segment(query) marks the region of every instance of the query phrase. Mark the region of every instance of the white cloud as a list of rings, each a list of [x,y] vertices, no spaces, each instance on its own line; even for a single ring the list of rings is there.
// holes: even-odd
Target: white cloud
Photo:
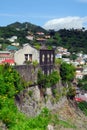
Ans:
[[[67,17],[56,19],[51,20],[45,23],[46,24],[42,27],[48,30],[51,29],[53,29],[57,31],[57,30],[66,28],[67,29],[72,29],[70,28],[78,29],[76,28],[81,29],[83,26],[84,28],[84,25],[87,21],[87,17],[79,18],[81,17],[69,17],[71,16]]]

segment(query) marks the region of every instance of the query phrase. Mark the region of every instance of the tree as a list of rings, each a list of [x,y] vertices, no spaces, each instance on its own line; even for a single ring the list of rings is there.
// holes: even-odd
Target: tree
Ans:
[[[70,57],[71,60],[76,60],[77,59],[77,55],[75,54],[71,54]]]
[[[73,99],[75,97],[76,93],[76,91],[74,87],[69,87],[69,89],[67,93],[67,98]]]
[[[39,70],[38,73],[38,80],[37,81],[38,85],[42,87],[42,88],[46,88],[51,87],[57,83],[59,81],[60,77],[57,71],[53,71],[50,75],[47,75],[43,74],[41,70]]]
[[[83,90],[87,91],[87,75],[83,76],[83,79],[78,80],[78,87]]]
[[[7,97],[11,97],[12,98],[14,96],[23,89],[23,88],[20,75],[19,74],[19,73],[10,66],[7,64],[6,65],[0,66],[0,95],[6,95]]]
[[[67,62],[62,62],[62,63],[60,67],[60,74],[61,78],[64,82],[73,81],[75,74],[75,67],[73,65],[69,64],[65,63]]]

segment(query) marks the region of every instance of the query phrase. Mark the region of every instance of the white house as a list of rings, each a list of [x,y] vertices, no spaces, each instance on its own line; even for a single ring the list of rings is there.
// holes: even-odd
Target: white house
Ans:
[[[55,56],[55,58],[62,58],[62,54],[61,53],[57,53]]]
[[[71,62],[69,58],[68,58],[62,58],[64,62],[68,63],[69,65]]]
[[[17,43],[13,42],[11,45],[15,46],[19,46],[20,44],[21,43]]]
[[[33,41],[34,37],[33,35],[30,35],[26,36],[27,39]]]
[[[13,41],[17,40],[17,36],[11,36],[13,37],[7,39],[11,42],[15,42]]]
[[[14,60],[17,65],[23,65],[25,61],[32,61],[30,62],[37,60],[39,63],[39,51],[30,45],[28,44],[26,44],[23,46],[24,47],[15,52],[14,56]]]
[[[83,78],[83,74],[80,72],[76,72],[76,79],[82,79]]]
[[[86,64],[83,68],[83,75],[87,75],[87,66]]]

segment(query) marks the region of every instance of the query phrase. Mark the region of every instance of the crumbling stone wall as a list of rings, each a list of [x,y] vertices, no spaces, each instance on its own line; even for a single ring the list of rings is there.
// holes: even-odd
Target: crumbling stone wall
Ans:
[[[34,84],[37,80],[37,75],[39,67],[40,66],[35,67],[32,65],[20,65],[13,67],[18,71],[20,75],[25,81],[29,82],[30,81]]]

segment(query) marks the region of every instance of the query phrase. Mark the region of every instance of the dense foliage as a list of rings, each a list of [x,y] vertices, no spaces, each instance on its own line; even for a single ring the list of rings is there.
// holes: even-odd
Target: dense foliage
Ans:
[[[73,29],[69,30],[63,29],[64,30],[59,30],[59,32],[57,33],[59,33],[62,40],[61,41],[61,45],[62,45],[68,49],[69,49],[70,52],[77,52],[84,51],[82,52],[87,53],[87,40],[86,42],[87,36],[87,30],[82,29],[82,30],[75,29],[77,30]]]
[[[80,102],[79,104],[78,102],[78,107],[82,110],[85,115],[87,116],[87,102]]]
[[[83,79],[79,79],[78,82],[78,87],[82,90],[83,90],[87,91],[87,75],[83,76]]]
[[[41,27],[37,25],[31,24],[33,23],[26,22],[22,23],[18,22],[14,22],[16,23],[13,23],[7,26],[8,27],[10,27],[22,30],[25,31],[23,30],[28,31],[30,31],[35,33],[36,32],[46,32],[46,30]]]
[[[86,30],[82,28],[81,30],[75,29],[69,29],[71,30],[64,29],[60,29],[60,30],[56,32],[52,30],[48,32],[51,34],[51,40],[50,38],[47,42],[47,45],[56,46],[61,46],[66,48],[70,51],[69,52],[73,53],[74,52],[81,52],[82,50],[83,53],[87,53],[87,39],[86,41],[87,37],[87,30]]]
[[[69,88],[67,92],[67,98],[72,99],[75,97],[76,93],[76,91],[74,87],[69,87]]]
[[[51,87],[57,83],[59,81],[60,77],[57,71],[53,71],[52,73],[48,75],[44,75],[40,69],[38,72],[38,80],[37,81],[38,85],[44,88]]]
[[[23,89],[23,88],[20,76],[19,77],[19,72],[18,74],[16,70],[15,70],[7,64],[6,65],[2,65],[2,67],[0,64],[0,95],[2,95],[12,98],[14,96]]]
[[[61,46],[67,48],[71,53],[76,52],[80,52],[82,51],[83,53],[87,53],[87,30],[86,30],[83,28],[79,30],[77,29],[71,29],[69,30],[65,29],[61,29],[58,31],[51,30],[47,31],[39,26],[35,25],[32,24],[27,22],[23,23],[16,22],[16,23],[11,24],[5,27],[0,27],[0,39],[1,37],[0,42],[2,44],[9,44],[9,41],[6,39],[9,38],[12,36],[16,36],[19,38],[15,41],[18,42],[21,44],[21,45],[25,43],[29,43],[36,46],[39,44],[36,40],[37,37],[36,32],[44,32],[46,36],[46,34],[47,34],[51,36],[51,38],[47,40],[46,41],[46,45],[51,47],[54,46]],[[34,36],[34,40],[33,42],[29,41],[26,37],[28,34],[28,32],[31,32],[35,37]]]
[[[22,23],[17,22],[12,24],[11,24],[5,27],[0,27],[0,39],[1,37],[0,42],[3,46],[2,50],[3,49],[5,49],[6,45],[10,45],[11,43],[12,42],[8,41],[8,38],[11,38],[13,36],[17,36],[17,40],[16,38],[15,42],[19,42],[20,44],[21,45],[27,43],[33,44],[32,43],[32,42],[25,37],[27,36],[29,31],[31,31],[33,34],[40,31],[45,32],[46,32],[44,29],[39,26],[31,24],[32,23],[26,23],[28,22]]]
[[[75,76],[75,67],[73,65],[69,64],[65,63],[67,62],[62,62],[60,66],[60,75],[62,79],[63,82],[68,82],[73,81],[73,80]]]

